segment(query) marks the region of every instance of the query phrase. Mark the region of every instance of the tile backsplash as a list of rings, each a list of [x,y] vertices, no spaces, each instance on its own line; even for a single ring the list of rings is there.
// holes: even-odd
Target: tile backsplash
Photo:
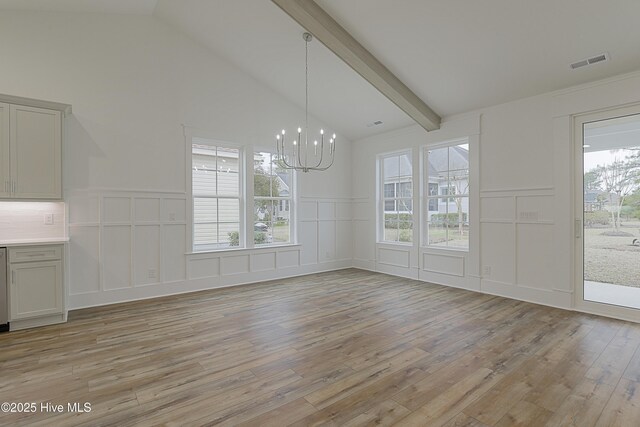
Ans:
[[[61,238],[65,237],[65,206],[64,202],[32,202],[0,201],[0,242],[10,240],[46,238]],[[45,222],[47,215],[53,215],[53,224],[47,226]]]

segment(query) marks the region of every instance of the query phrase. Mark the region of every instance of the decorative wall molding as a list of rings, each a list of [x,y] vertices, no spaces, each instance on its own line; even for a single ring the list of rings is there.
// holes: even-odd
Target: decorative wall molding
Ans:
[[[347,198],[303,200],[299,204],[300,218],[297,223],[299,244],[196,253],[187,248],[188,217],[186,193],[172,192],[101,190],[71,190],[67,195],[69,206],[69,232],[71,237],[69,247],[68,292],[70,309],[121,302],[286,277],[353,266],[352,202]]]
[[[399,248],[383,247],[378,246],[378,250],[377,263],[380,265],[384,265],[397,267],[408,268],[410,267],[410,248],[405,249],[398,247]]]
[[[549,290],[535,288],[523,286],[514,286],[513,284],[483,279],[481,282],[481,292],[513,299],[565,309],[571,309],[572,295],[567,293],[559,293]]]
[[[496,197],[514,195],[553,195],[555,188],[553,187],[524,187],[514,188],[507,187],[503,188],[484,189],[480,190],[480,197]]]
[[[453,276],[464,277],[465,275],[465,256],[461,255],[447,254],[438,254],[422,251],[422,270],[435,273]]]

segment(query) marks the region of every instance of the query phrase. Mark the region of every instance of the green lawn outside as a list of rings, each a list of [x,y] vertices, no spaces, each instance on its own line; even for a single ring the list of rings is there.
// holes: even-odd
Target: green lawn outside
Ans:
[[[429,244],[433,246],[451,247],[458,248],[468,248],[468,241],[469,231],[468,227],[463,227],[463,233],[461,236],[458,227],[448,229],[448,242],[447,239],[447,230],[443,227],[433,228],[429,229]],[[399,230],[395,228],[385,228],[384,233],[385,241],[389,241],[412,242],[412,229]],[[401,238],[402,239],[398,240],[398,232]]]

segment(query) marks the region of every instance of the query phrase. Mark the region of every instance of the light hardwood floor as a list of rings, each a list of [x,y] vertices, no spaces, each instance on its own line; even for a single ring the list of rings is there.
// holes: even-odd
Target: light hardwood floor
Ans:
[[[354,269],[72,312],[68,324],[0,335],[0,402],[92,403],[89,414],[45,413],[0,414],[0,425],[76,426],[187,425],[307,426],[311,425],[504,426],[640,426],[640,325],[591,316],[379,274]]]

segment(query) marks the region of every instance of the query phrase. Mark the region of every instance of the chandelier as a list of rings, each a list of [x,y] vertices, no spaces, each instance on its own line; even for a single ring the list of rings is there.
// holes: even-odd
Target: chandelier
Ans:
[[[328,150],[324,149],[324,130],[320,128],[319,142],[316,138],[311,142],[309,138],[308,117],[308,44],[313,39],[310,33],[306,32],[302,35],[305,42],[305,118],[304,129],[298,126],[297,133],[297,137],[292,137],[289,143],[285,141],[287,135],[285,129],[276,135],[277,162],[281,168],[306,172],[314,170],[319,171],[327,170],[332,165],[334,161],[336,141],[336,136],[334,133],[329,139]],[[326,162],[324,157],[325,151],[328,151],[328,160]]]

